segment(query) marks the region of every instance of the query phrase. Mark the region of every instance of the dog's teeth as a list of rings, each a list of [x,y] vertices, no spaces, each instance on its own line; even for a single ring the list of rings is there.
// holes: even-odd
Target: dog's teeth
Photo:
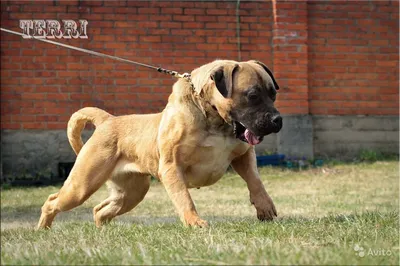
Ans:
[[[239,122],[243,127],[246,127],[243,123]]]

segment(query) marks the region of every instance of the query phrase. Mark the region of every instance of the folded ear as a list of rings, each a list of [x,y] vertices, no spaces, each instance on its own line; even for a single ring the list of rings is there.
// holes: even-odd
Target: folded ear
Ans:
[[[200,67],[192,71],[191,76],[191,80],[194,87],[194,89],[197,95],[200,95],[206,85],[211,84],[212,80],[210,78],[210,69],[205,67],[208,65],[206,65],[201,67]]]
[[[192,82],[195,88],[196,93],[200,94],[203,89],[208,85],[214,83],[220,93],[226,98],[231,97],[232,93],[232,82],[234,71],[238,68],[238,64],[222,64],[219,62],[213,62],[194,70],[191,75],[192,77]]]
[[[276,90],[279,90],[279,86],[276,81],[273,75],[271,70],[263,63],[259,61],[255,60],[250,60],[253,62],[257,64],[258,64],[263,67],[264,70],[268,73],[272,80],[274,84]]]
[[[238,64],[230,64],[228,65],[222,66],[215,71],[211,76],[211,79],[214,80],[216,86],[218,90],[221,94],[223,96],[226,98],[230,98],[232,94],[233,78],[234,71],[238,68]]]

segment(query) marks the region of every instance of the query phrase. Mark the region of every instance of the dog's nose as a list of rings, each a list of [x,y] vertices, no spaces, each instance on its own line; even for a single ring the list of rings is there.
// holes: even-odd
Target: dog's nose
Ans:
[[[276,115],[272,117],[272,121],[273,123],[278,125],[282,124],[282,117],[280,115]]]
[[[275,131],[279,132],[282,127],[282,117],[280,115],[276,115],[274,116],[273,116],[271,120],[275,127]]]

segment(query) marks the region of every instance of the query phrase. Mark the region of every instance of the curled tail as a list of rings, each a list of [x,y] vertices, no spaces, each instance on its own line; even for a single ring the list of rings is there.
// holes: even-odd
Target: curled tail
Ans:
[[[83,130],[87,122],[89,121],[97,127],[110,117],[112,117],[112,115],[101,109],[93,107],[86,107],[79,110],[73,114],[68,122],[67,134],[69,142],[77,156],[83,146],[83,142],[81,137],[81,133]]]

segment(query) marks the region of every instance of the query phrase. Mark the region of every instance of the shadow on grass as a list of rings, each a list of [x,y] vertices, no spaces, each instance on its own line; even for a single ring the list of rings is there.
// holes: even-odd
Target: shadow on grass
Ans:
[[[29,206],[13,207],[3,207],[1,210],[1,221],[2,229],[15,228],[21,227],[34,226],[38,222],[41,212],[41,205],[27,205]],[[163,216],[158,217],[148,216],[135,216],[134,210],[131,212],[117,217],[115,221],[124,223],[153,224],[159,223],[162,224],[173,224],[179,222],[178,216],[167,217]],[[55,223],[60,222],[93,222],[93,208],[81,206],[66,212],[59,213],[55,219]]]
[[[382,213],[378,212],[364,211],[359,213],[355,212],[348,214],[333,214],[317,217],[291,216],[287,216],[279,217],[272,222],[259,222],[255,216],[203,216],[203,218],[212,224],[229,223],[242,223],[277,224],[287,225],[294,224],[307,224],[346,223],[354,223],[374,220],[387,219],[399,221],[399,212],[393,212]],[[16,208],[6,207],[1,209],[1,221],[2,229],[25,227],[30,227],[35,225],[39,218],[41,205],[31,205]],[[118,223],[150,225],[158,224],[163,225],[170,225],[180,223],[178,216],[160,216],[156,217],[152,216],[136,216],[134,211],[115,218],[117,219],[113,220]],[[84,207],[82,206],[73,210],[61,213],[56,217],[55,222],[93,222],[92,207]]]
[[[13,207],[3,207],[1,210],[1,223],[18,222],[22,222],[26,223],[37,222],[40,216],[41,212],[41,205],[27,205],[29,206]],[[77,221],[75,220],[83,221],[87,221],[89,217],[92,219],[92,208],[84,207],[80,207],[73,210],[59,214],[56,219],[58,220],[71,221]]]

